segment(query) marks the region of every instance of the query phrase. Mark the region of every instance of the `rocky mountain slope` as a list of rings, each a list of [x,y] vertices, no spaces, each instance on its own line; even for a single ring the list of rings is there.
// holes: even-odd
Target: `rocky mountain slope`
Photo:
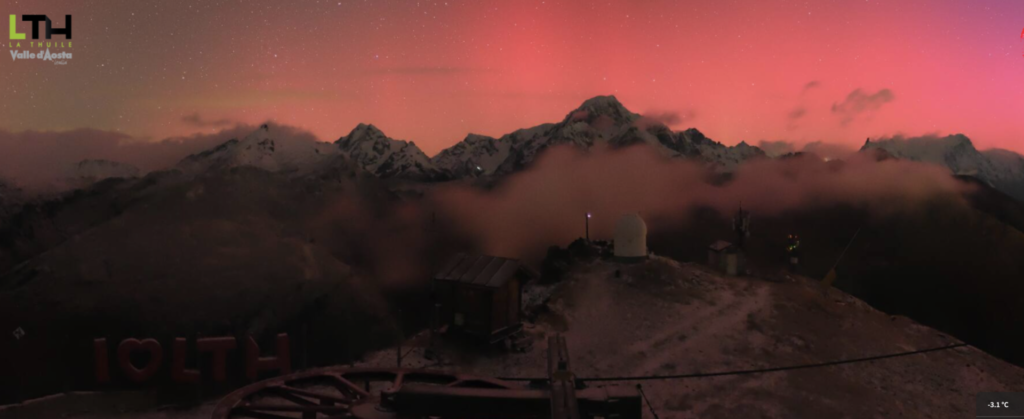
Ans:
[[[445,169],[455,177],[477,176],[488,173],[494,173],[495,169],[507,158],[514,139],[522,133],[518,131],[497,139],[487,136],[475,134],[470,134],[459,143],[442,151],[431,159],[436,166]]]
[[[472,134],[458,144],[444,150],[432,159],[436,166],[458,176],[499,175],[511,173],[529,166],[546,149],[553,146],[568,145],[586,150],[599,145],[615,148],[641,144],[649,146],[665,156],[691,158],[703,161],[725,170],[733,170],[741,161],[765,155],[759,148],[742,143],[733,147],[725,146],[708,138],[694,128],[679,132],[674,132],[662,123],[646,118],[627,109],[613,96],[599,96],[588,100],[569,114],[560,122],[516,131],[496,139]]]
[[[308,322],[311,328],[331,322],[335,331],[341,315],[357,315],[359,327],[385,322],[382,274],[363,256],[383,230],[391,194],[374,177],[351,165],[340,155],[328,160],[317,170],[302,174],[269,171],[245,165],[216,171],[246,160],[273,165],[289,161],[276,161],[264,139],[236,141],[208,155],[210,161],[192,158],[191,163],[215,165],[196,177],[177,171],[154,173],[140,179],[105,181],[52,201],[34,204],[0,227],[0,329],[22,328],[30,334],[17,347],[3,346],[0,352],[34,368],[0,375],[0,405],[13,397],[32,397],[61,391],[59,382],[86,389],[95,383],[91,376],[88,343],[96,337],[150,336],[160,338],[198,334],[272,334],[289,330],[297,321]],[[321,341],[328,357],[344,353],[344,342]]]
[[[20,190],[0,180],[0,219],[14,211],[22,202],[22,194]]]
[[[892,138],[888,139],[866,141],[861,151],[876,150],[883,150],[891,157],[938,164],[946,167],[956,175],[975,177],[1019,200],[1024,200],[1024,157],[1011,151],[998,149],[980,151],[976,149],[970,139],[962,134],[941,137]]]
[[[983,150],[982,154],[989,159],[994,170],[988,174],[987,179],[995,187],[1019,200],[1024,201],[1024,156],[1012,151],[1000,149]]]
[[[111,178],[129,178],[139,176],[140,170],[135,166],[128,164],[114,161],[99,159],[88,159],[80,162],[72,169],[70,176],[80,179],[95,181]]]
[[[60,190],[66,190],[83,189],[97,182],[109,179],[121,179],[134,178],[140,176],[141,171],[133,165],[120,162],[102,159],[87,159],[79,162],[69,169],[61,183]]]

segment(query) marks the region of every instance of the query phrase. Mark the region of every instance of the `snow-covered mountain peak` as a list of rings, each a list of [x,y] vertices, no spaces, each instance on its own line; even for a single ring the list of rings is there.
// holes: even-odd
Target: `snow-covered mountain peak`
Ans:
[[[264,124],[241,139],[231,139],[211,149],[187,156],[176,166],[185,173],[196,174],[210,170],[216,170],[247,166],[255,167],[273,172],[284,171],[302,171],[311,169],[331,155],[337,154],[336,149],[329,144],[296,137],[293,132]]]
[[[577,110],[587,110],[600,113],[621,113],[632,114],[614,95],[607,95],[605,96],[596,96],[584,101]]]
[[[926,155],[934,159],[938,159],[955,149],[964,152],[977,152],[971,140],[963,134],[955,134],[942,137],[928,136],[907,138],[903,137],[896,137],[872,140],[868,139],[862,149],[875,148],[883,148],[898,157],[902,155],[921,157]]]
[[[304,135],[298,135],[292,130],[265,124],[241,139],[231,139],[214,148],[188,156],[176,166],[185,173],[196,174],[213,169],[226,169],[243,166],[255,167],[274,172],[289,172],[300,174],[327,169],[333,165],[354,165],[381,177],[393,177],[400,176],[432,179],[440,177],[426,156],[414,143],[389,138],[378,128],[371,124],[359,124],[346,136],[342,137],[333,144],[315,141]]]
[[[388,138],[379,128],[372,124],[359,123],[349,134],[341,139],[337,142],[340,146],[345,147],[349,144],[365,141],[380,141],[388,139]]]
[[[689,128],[679,133],[681,137],[689,142],[696,144],[704,144],[713,143],[714,141],[705,136],[702,132],[695,128]]]
[[[469,133],[463,140],[464,143],[471,145],[496,141],[496,139],[492,137],[484,135],[479,134]]]
[[[360,123],[346,136],[340,138],[335,143],[339,151],[363,168],[381,177],[404,177],[430,179],[441,177],[441,174],[422,151],[414,143],[390,138],[374,125]]]
[[[896,137],[878,140],[868,140],[861,150],[876,149],[884,149],[893,157],[945,165],[956,173],[977,170],[982,170],[986,162],[984,157],[973,145],[970,139],[961,133],[942,137],[929,136],[908,138]]]
[[[430,160],[438,168],[446,171],[451,175],[457,177],[477,176],[487,173],[492,173],[508,156],[515,134],[510,134],[498,139],[488,136],[470,133],[462,141],[442,151]]]
[[[620,103],[615,96],[610,95],[608,96],[599,96],[586,100],[576,109],[568,114],[562,123],[574,124],[572,123],[584,122],[598,129],[605,129],[611,126],[617,126],[631,123],[640,118],[640,115],[633,113]]]
[[[763,155],[760,149],[744,143],[736,147],[728,147],[709,139],[699,131],[692,128],[682,132],[674,132],[662,123],[642,119],[641,115],[631,112],[613,96],[598,96],[585,101],[560,122],[515,131],[496,140],[490,137],[471,135],[461,142],[443,151],[433,158],[433,162],[440,168],[448,171],[456,177],[501,174],[511,173],[528,166],[546,149],[553,146],[568,145],[587,150],[598,144],[605,144],[615,148],[637,145],[645,145],[668,157],[684,157],[698,159],[730,170],[746,159]]]
[[[882,150],[888,155],[898,158],[941,165],[947,167],[953,174],[973,176],[1019,199],[1024,200],[1024,159],[1018,154],[1003,150],[978,151],[968,137],[962,134],[955,134],[942,137],[929,136],[910,138],[897,137],[878,140],[867,140],[861,151],[865,152]]]

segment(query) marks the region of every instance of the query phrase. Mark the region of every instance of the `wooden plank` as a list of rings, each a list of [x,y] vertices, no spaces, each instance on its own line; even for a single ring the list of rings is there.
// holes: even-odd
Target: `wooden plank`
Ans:
[[[489,286],[491,280],[499,270],[507,261],[507,259],[494,257],[487,265],[471,282],[476,285]]]
[[[455,281],[460,281],[462,276],[482,257],[479,256],[467,256],[454,268],[448,277],[448,279]]]
[[[480,256],[460,277],[458,282],[472,284],[480,274],[495,258],[488,256]]]
[[[489,279],[488,286],[494,287],[498,287],[502,285],[510,278],[518,272],[520,268],[520,263],[517,261],[511,260],[507,260],[496,273]]]

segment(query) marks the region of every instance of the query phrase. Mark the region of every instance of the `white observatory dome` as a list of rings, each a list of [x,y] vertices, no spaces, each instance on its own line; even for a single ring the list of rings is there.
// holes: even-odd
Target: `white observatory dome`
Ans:
[[[623,215],[616,224],[614,244],[614,254],[617,258],[634,259],[646,258],[648,254],[646,244],[647,229],[646,225],[638,213]]]

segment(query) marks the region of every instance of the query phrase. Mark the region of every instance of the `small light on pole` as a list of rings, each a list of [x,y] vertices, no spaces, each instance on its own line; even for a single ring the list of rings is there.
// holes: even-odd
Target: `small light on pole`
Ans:
[[[591,213],[587,212],[586,214],[585,227],[586,241],[588,242],[590,241],[589,236],[589,220],[591,217]]]

